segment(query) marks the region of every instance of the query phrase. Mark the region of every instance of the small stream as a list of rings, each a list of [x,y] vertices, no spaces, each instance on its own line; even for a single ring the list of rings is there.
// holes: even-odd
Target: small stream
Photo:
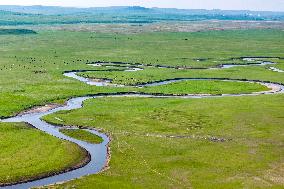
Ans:
[[[267,61],[263,61],[259,63],[247,64],[224,64],[220,66],[220,69],[224,69],[236,67],[240,67],[255,66],[263,66],[270,65],[274,65],[275,63]]]
[[[67,72],[63,74],[64,76],[75,79],[89,85],[96,86],[114,86],[112,85],[116,86],[115,84],[111,84],[111,81],[109,80],[105,80],[95,81],[95,80],[83,77],[77,75],[78,72]]]
[[[81,168],[65,173],[37,180],[11,186],[1,187],[6,189],[25,189],[33,187],[48,185],[55,183],[69,180],[81,177],[81,176],[98,173],[105,166],[107,157],[107,146],[109,142],[108,136],[104,134],[94,130],[86,130],[103,138],[103,142],[100,144],[93,144],[79,140],[75,139],[65,135],[59,131],[59,127],[49,124],[41,120],[42,117],[62,110],[72,110],[77,109],[82,107],[82,102],[92,97],[80,97],[78,98],[74,98],[68,101],[64,107],[60,107],[46,112],[38,113],[32,113],[7,119],[1,120],[3,122],[23,122],[28,123],[32,125],[38,129],[60,139],[69,141],[74,143],[85,149],[90,154],[91,158],[90,162],[85,166]]]
[[[112,83],[112,80],[102,79],[95,79],[87,78],[77,75],[77,73],[84,72],[86,71],[84,70],[80,70],[82,71],[67,72],[63,73],[64,76],[75,79],[89,85],[96,86],[103,86],[122,87],[126,87],[125,85],[117,84]],[[257,61],[258,62],[246,64],[223,64],[218,67],[214,68],[208,68],[208,70],[228,69],[231,68],[238,67],[259,66],[274,65],[277,63],[266,61],[261,61],[254,58],[243,58],[243,60],[250,61],[252,62]],[[175,67],[167,66],[163,66],[159,65],[155,66],[150,66],[142,64],[134,64],[137,66],[132,66],[131,67],[129,63],[113,63],[114,64],[119,65],[123,64],[125,68],[125,70],[121,70],[119,71],[132,72],[143,71],[144,69],[140,67],[153,67],[166,69],[169,68],[173,68]],[[101,63],[97,63],[89,64],[87,64],[91,66],[100,67],[105,66],[106,68],[110,67],[114,67],[116,65],[109,66],[107,65],[113,64],[112,63],[102,62]],[[135,86],[138,87],[155,86],[163,84],[169,84],[165,82],[159,82],[161,83],[154,82],[156,83]],[[283,71],[274,67],[270,67],[269,70],[282,73]],[[95,70],[93,71],[89,70],[89,72],[96,72],[99,70]],[[182,68],[177,68],[180,69],[184,69]],[[170,81],[173,82],[177,82],[175,81]]]
[[[91,157],[90,162],[85,166],[81,168],[65,173],[37,180],[10,186],[2,187],[0,188],[11,189],[24,189],[32,187],[42,186],[67,181],[84,176],[97,173],[103,169],[106,164],[107,158],[107,147],[110,140],[107,135],[94,130],[90,130],[86,129],[88,131],[103,138],[104,141],[100,144],[93,144],[76,139],[65,135],[59,131],[60,127],[47,123],[41,120],[42,117],[59,111],[66,110],[72,110],[81,108],[84,101],[88,99],[94,98],[111,97],[139,97],[172,98],[210,98],[228,96],[249,96],[254,95],[273,94],[284,93],[284,86],[276,83],[270,83],[260,82],[258,83],[271,88],[271,91],[256,92],[248,94],[234,94],[212,95],[188,95],[180,96],[164,95],[160,95],[130,94],[120,95],[122,94],[115,95],[113,94],[101,96],[85,97],[71,98],[73,99],[68,100],[65,106],[56,108],[45,112],[37,113],[30,113],[2,120],[2,122],[23,122],[28,123],[32,125],[38,129],[60,139],[66,140],[74,143],[78,145],[88,151]],[[174,82],[182,81],[191,79],[176,79],[174,80],[170,80],[147,84],[149,86],[153,86],[162,85]],[[255,82],[253,81],[244,81],[232,80],[238,82]],[[206,79],[209,80],[220,80],[218,79]],[[221,80],[224,81],[229,81],[227,80]]]
[[[140,97],[171,98],[217,98],[227,96],[249,96],[256,95],[275,94],[284,93],[284,86],[280,84],[260,81],[256,81],[212,78],[203,79],[203,78],[198,79],[192,78],[179,78],[175,79],[172,79],[139,85],[135,87],[144,87],[165,85],[171,83],[192,80],[208,80],[234,82],[238,82],[257,83],[272,89],[268,91],[254,92],[253,93],[213,95],[203,94],[196,94],[180,96],[168,95],[156,95],[134,94],[112,94],[101,96],[97,96],[79,97],[68,100],[65,106],[39,113],[30,113],[6,119],[0,120],[3,122],[23,122],[31,124],[36,128],[60,139],[72,142],[78,145],[87,151],[91,157],[90,162],[86,165],[80,168],[64,173],[53,176],[24,183],[22,183],[10,186],[0,187],[4,189],[25,189],[33,187],[43,186],[67,181],[91,174],[95,174],[101,171],[107,163],[108,152],[108,144],[110,140],[108,136],[95,130],[84,129],[103,138],[103,142],[99,144],[93,144],[76,139],[65,135],[59,131],[60,127],[53,125],[41,120],[42,117],[64,110],[72,110],[81,108],[84,101],[92,98],[113,97]],[[73,78],[89,85],[100,86],[107,86],[122,87],[123,85],[112,84],[110,80],[99,80],[95,81],[87,78],[81,77],[75,74],[79,72],[67,72],[63,74],[67,77]],[[132,67],[123,71],[139,71],[144,69],[137,67]],[[218,69],[235,67],[239,65],[223,65],[223,67]],[[273,64],[270,62],[264,62],[261,65]],[[100,64],[95,65],[100,67]],[[242,66],[250,66],[248,65],[241,65]]]
[[[284,70],[279,69],[275,67],[270,67],[269,69],[272,71],[282,73],[284,73]]]

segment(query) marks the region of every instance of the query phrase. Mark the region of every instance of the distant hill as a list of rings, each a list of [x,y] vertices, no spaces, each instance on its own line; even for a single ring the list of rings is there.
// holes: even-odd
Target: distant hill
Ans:
[[[104,13],[113,12],[125,12],[123,11],[132,12],[149,12],[175,14],[198,15],[212,15],[216,14],[221,15],[252,15],[250,16],[256,15],[271,16],[282,15],[283,17],[284,12],[260,11],[238,10],[223,10],[215,9],[211,10],[199,9],[186,9],[164,8],[148,8],[137,6],[126,6],[106,7],[102,7],[80,8],[69,7],[49,6],[43,6],[39,5],[31,6],[4,5],[0,5],[0,10],[13,12],[33,14],[43,14],[50,15],[65,14],[88,13],[97,13],[106,12]]]
[[[105,7],[83,8],[62,7],[50,6],[14,6],[0,5],[0,25],[13,25],[34,24],[32,25],[41,24],[65,24],[88,23],[148,23],[159,22],[182,21],[217,20],[254,20],[261,21],[284,20],[284,12],[255,11],[241,10],[240,11],[220,10],[210,10],[196,9],[192,10],[182,9],[172,9],[152,8],[148,8],[136,6],[130,7],[125,6],[115,7]]]
[[[126,6],[108,7],[104,7],[84,8],[62,7],[56,6],[43,6],[39,5],[31,6],[27,6],[7,5],[0,5],[0,10],[15,12],[21,13],[36,14],[54,15],[63,14],[68,14],[89,13],[101,13],[118,12],[122,12],[126,11],[128,12],[139,11],[137,12],[145,11],[149,11],[153,10],[154,12],[154,9],[149,9],[144,7],[136,6],[130,7]]]
[[[26,13],[20,13],[8,11],[0,10],[0,15],[22,15]]]

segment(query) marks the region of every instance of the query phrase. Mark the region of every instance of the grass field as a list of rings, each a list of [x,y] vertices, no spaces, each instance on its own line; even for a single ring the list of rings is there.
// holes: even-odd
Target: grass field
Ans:
[[[113,83],[128,85],[134,85],[163,80],[174,78],[223,78],[240,79],[257,80],[277,82],[284,83],[284,75],[281,73],[273,72],[269,70],[264,66],[250,66],[248,67],[237,67],[225,69],[217,70],[219,69],[206,70],[198,69],[184,70],[170,69],[150,68],[146,68],[142,71],[134,72],[124,72],[120,71],[104,72],[106,71],[87,72],[79,73],[78,75],[91,78],[107,78],[112,79]],[[280,68],[283,66],[283,62],[278,60],[277,66]]]
[[[60,132],[64,133],[64,134],[73,138],[80,139],[87,142],[98,144],[104,141],[103,140],[101,137],[100,137],[96,135],[90,133],[84,130],[68,129],[61,129]]]
[[[162,186],[166,188],[228,188],[282,188],[283,178],[283,95],[270,95],[266,96],[207,99],[104,98],[87,101],[82,109],[49,115],[46,120],[53,123],[59,123],[55,117],[64,120],[64,124],[100,128],[112,136],[110,169],[97,175],[93,175],[69,182],[57,187],[78,188],[88,188],[92,187],[105,188],[158,188]],[[250,63],[237,58],[247,56],[284,57],[284,32],[280,30],[255,30],[213,31],[186,33],[180,32],[164,33],[118,34],[45,30],[37,30],[35,35],[0,35],[0,117],[8,117],[35,106],[51,103],[62,103],[72,97],[105,93],[127,92],[131,91],[151,93],[209,93],[213,94],[228,93],[243,93],[268,89],[260,85],[234,82],[206,81],[188,81],[161,86],[144,88],[124,87],[119,88],[90,86],[62,75],[64,71],[79,70],[99,70],[95,72],[83,72],[79,74],[86,77],[112,79],[114,83],[132,85],[175,78],[222,78],[259,80],[284,83],[284,74],[268,70],[268,66],[235,67],[230,69],[214,70],[193,69],[189,70],[168,69],[144,67],[144,71],[132,72],[121,72],[123,68],[111,67],[119,70],[110,72],[105,68],[91,66],[86,64],[97,61],[113,61],[156,65],[183,66],[198,68],[214,67],[227,63]],[[61,170],[80,161],[83,153],[77,146],[57,139],[21,124],[8,124],[0,123],[0,183],[16,181],[50,172]],[[88,141],[99,142],[101,139],[80,132],[64,131],[68,135]],[[284,61],[280,59],[266,58],[278,63],[275,67],[284,69]],[[220,143],[208,140],[212,137],[231,139]],[[173,134],[173,138],[166,137]]]
[[[0,156],[0,183],[11,183],[39,177],[47,174],[59,172],[78,164],[86,157],[86,152],[74,144],[58,139],[37,130],[27,125],[21,123],[15,124],[5,124],[1,123],[0,128],[0,149],[1,147]]]
[[[172,83],[165,85],[150,87],[146,87],[142,92],[151,93],[176,94],[211,94],[215,95],[226,94],[233,94],[248,93],[260,91],[263,91],[270,90],[266,87],[258,84],[250,83],[237,82],[217,81],[204,81],[200,80],[202,81],[187,81]]]
[[[108,98],[88,100],[82,109],[65,113],[63,112],[45,117],[50,122],[57,123],[56,117],[65,120],[64,124],[101,128],[112,136],[111,151],[112,157],[109,170],[99,175],[89,176],[57,187],[64,188],[74,186],[78,188],[96,187],[101,188],[159,188],[162,184],[164,188],[281,188],[283,184],[283,150],[282,146],[283,142],[283,118],[282,113],[284,108],[278,104],[284,101],[283,95],[213,99],[156,99],[134,98]],[[231,141],[221,142],[213,142],[203,137],[213,136],[219,138],[232,139]],[[191,138],[178,138],[179,136],[191,136]],[[159,137],[171,135],[177,138]],[[84,121],[77,119],[84,116]]]
[[[136,62],[153,64],[176,65],[184,65],[198,67],[204,67],[211,66],[230,61],[223,61],[229,58],[243,56],[284,56],[281,50],[283,46],[283,32],[279,30],[249,30],[247,31],[215,31],[196,33],[159,33],[131,35],[100,34],[85,32],[75,32],[41,31],[37,35],[9,36],[1,36],[0,77],[1,88],[0,101],[2,105],[0,111],[0,116],[9,116],[35,105],[45,104],[49,102],[65,99],[71,96],[75,96],[101,92],[113,92],[126,90],[128,89],[121,89],[90,87],[75,80],[65,78],[61,73],[67,70],[90,69],[97,69],[84,63],[97,60],[104,61],[115,61]],[[158,70],[156,69],[148,70],[137,73],[112,72],[94,73],[99,77],[116,78],[119,84],[122,76],[126,77],[136,78],[137,82],[141,82],[179,77],[222,77],[235,78],[258,79],[282,82],[284,75],[280,74],[260,68],[248,67],[250,68],[238,68],[222,70],[190,70],[186,71],[163,69]],[[201,62],[193,61],[194,58],[213,58],[208,61]],[[174,46],[177,52],[171,51]]]

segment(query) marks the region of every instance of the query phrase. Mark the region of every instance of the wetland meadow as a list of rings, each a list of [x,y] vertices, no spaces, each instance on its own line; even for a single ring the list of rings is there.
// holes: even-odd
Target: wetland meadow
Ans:
[[[0,6],[0,189],[51,188],[206,188],[283,188],[284,182],[284,13],[262,13],[263,17],[257,16],[246,16],[241,12],[201,13],[197,11],[191,14],[185,10],[163,10],[138,7],[99,9],[81,9],[41,7],[25,8]]]

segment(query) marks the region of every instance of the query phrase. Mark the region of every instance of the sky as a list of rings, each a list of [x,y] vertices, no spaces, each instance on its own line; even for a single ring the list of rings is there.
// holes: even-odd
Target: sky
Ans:
[[[137,6],[152,7],[171,8],[194,9],[212,9],[235,10],[259,10],[280,11],[284,11],[284,0],[0,0],[0,5],[40,5],[57,6],[80,7],[95,7],[118,6]]]

